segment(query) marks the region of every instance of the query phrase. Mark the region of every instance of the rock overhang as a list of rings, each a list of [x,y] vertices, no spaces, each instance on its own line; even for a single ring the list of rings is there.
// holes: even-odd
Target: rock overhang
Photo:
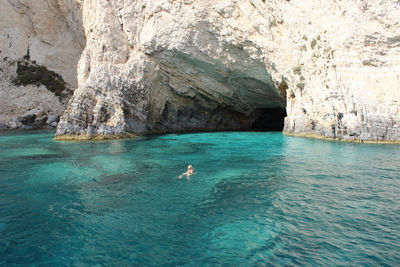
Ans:
[[[262,108],[285,107],[285,98],[281,96],[264,64],[258,61],[254,61],[247,65],[235,64],[228,64],[203,54],[189,54],[179,51],[164,52],[160,55],[156,55],[152,58],[157,64],[159,70],[168,80],[170,88],[174,93],[192,97],[196,94],[201,94],[224,105],[230,106],[237,111],[245,114],[256,108]]]
[[[90,136],[137,132],[197,130],[245,129],[251,127],[250,120],[256,128],[268,121],[273,109],[286,109],[285,131],[300,134],[309,133],[348,140],[357,139],[396,140],[400,137],[398,123],[399,119],[397,98],[399,81],[398,75],[399,55],[396,47],[398,27],[393,22],[399,15],[400,6],[392,1],[386,0],[380,4],[371,2],[368,6],[347,1],[330,0],[326,3],[310,0],[299,3],[293,1],[269,2],[254,0],[234,1],[222,0],[212,3],[201,1],[143,1],[119,2],[101,0],[94,2],[85,2],[84,8],[87,45],[80,61],[78,90],[62,119],[57,134],[86,134]],[[78,110],[79,103],[84,103],[84,91],[91,94],[95,100],[93,107]],[[387,15],[379,21],[372,19],[379,10]],[[99,119],[87,121],[88,116],[83,113],[92,114]],[[367,36],[374,36],[373,42],[365,42]],[[365,56],[375,57],[372,60],[358,60]],[[105,116],[98,114],[101,110],[112,113]],[[370,77],[366,78],[361,74],[367,72]]]
[[[256,60],[247,66],[236,64],[227,65],[217,59],[198,53],[194,55],[175,50],[173,51],[166,51],[151,56],[153,61],[157,63],[159,74],[162,78],[153,80],[154,87],[149,89],[150,93],[150,102],[159,106],[149,110],[158,110],[158,114],[149,114],[157,124],[165,118],[165,107],[161,103],[169,102],[168,112],[171,112],[171,104],[177,112],[184,109],[187,114],[192,107],[193,112],[205,113],[208,109],[215,110],[225,110],[225,115],[230,112],[236,115],[238,123],[227,128],[249,130],[262,109],[266,110],[276,108],[285,109],[285,98],[281,96],[265,66]],[[209,120],[215,120],[212,118],[204,118],[205,122]],[[199,125],[199,129],[205,127]]]

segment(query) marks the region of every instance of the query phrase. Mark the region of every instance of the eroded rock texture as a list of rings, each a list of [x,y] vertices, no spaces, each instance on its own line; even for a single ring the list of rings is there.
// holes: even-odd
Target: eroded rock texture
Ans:
[[[306,47],[300,47],[301,57],[293,70],[296,74],[288,91],[287,106],[288,116],[285,121],[285,131],[296,134],[327,137],[337,139],[367,141],[400,141],[400,112],[399,107],[400,91],[400,21],[396,18],[400,16],[400,1],[328,1],[329,4],[310,1],[304,6],[312,11],[308,16],[308,23],[302,37]]]
[[[12,128],[22,127],[20,123],[24,115],[39,114],[43,112],[49,116],[62,113],[72,90],[77,87],[77,73],[76,66],[85,45],[85,39],[82,22],[81,0],[0,0],[0,123]]]
[[[282,118],[285,114],[276,110],[286,108],[288,116],[285,121],[285,132],[306,135],[314,135],[351,140],[400,140],[399,88],[400,37],[400,3],[396,1],[339,1],[227,0],[209,1],[191,0],[125,1],[89,0],[83,2],[83,23],[87,42],[78,66],[79,87],[75,92],[60,122],[57,132],[58,138],[78,138],[113,137],[139,133],[197,130],[214,130],[264,128],[276,124],[276,117]]]
[[[120,2],[97,1],[84,3],[84,22],[87,39],[87,45],[79,64],[79,87],[61,121],[57,135],[80,135],[88,137],[126,133],[161,132],[195,130],[249,129],[264,110],[274,108],[285,109],[285,99],[275,85],[268,66],[269,60],[263,53],[261,46],[250,40],[252,35],[258,34],[251,21],[253,16],[259,14],[251,3],[240,4],[230,1],[209,2],[205,1],[144,1]],[[269,30],[268,24],[265,30]]]

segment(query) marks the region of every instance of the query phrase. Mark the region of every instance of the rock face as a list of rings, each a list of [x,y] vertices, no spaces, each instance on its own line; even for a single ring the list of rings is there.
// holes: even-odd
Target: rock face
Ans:
[[[2,25],[21,24],[17,27],[7,30],[22,40],[17,48],[7,48],[3,40],[1,50],[18,53],[14,59],[24,56],[29,42],[32,59],[58,73],[69,83],[74,84],[73,67],[60,68],[63,64],[52,65],[44,59],[53,52],[56,58],[70,58],[71,63],[84,45],[84,35],[87,41],[78,64],[78,87],[58,125],[57,139],[101,138],[125,136],[138,133],[202,130],[253,129],[276,129],[282,126],[287,110],[284,131],[289,134],[306,135],[349,140],[382,141],[400,141],[400,135],[400,20],[400,2],[387,0],[375,1],[339,1],[227,0],[205,1],[200,0],[114,1],[41,0],[35,1],[0,0],[5,12],[21,19],[1,21]],[[52,49],[39,53],[46,43],[52,44]],[[19,34],[20,28],[28,29],[35,34]],[[80,22],[85,30],[82,35]],[[63,34],[57,34],[61,26]]]
[[[77,75],[76,66],[85,45],[85,39],[82,22],[81,5],[81,0],[0,0],[0,123],[12,128],[22,127],[17,121],[27,113],[35,113],[42,111],[49,115],[62,113],[73,89],[77,88]]]
[[[314,3],[312,1],[303,8],[313,11],[307,15],[308,26],[303,24],[304,29],[302,33],[305,47],[300,47],[301,53],[301,58],[293,68],[296,75],[291,78],[292,83],[288,90],[287,105],[288,116],[285,120],[285,132],[297,135],[308,135],[316,137],[324,137],[353,141],[380,141],[399,142],[400,138],[400,22],[397,18],[400,16],[400,1],[328,1],[329,3]]]
[[[257,9],[249,2],[218,1],[212,4],[206,1],[137,1],[126,3],[119,1],[84,2],[83,13],[87,44],[79,63],[79,86],[60,121],[57,132],[58,138],[90,138],[138,133],[201,130],[251,129],[254,122],[261,116],[271,119],[268,115],[268,110],[285,109],[285,92],[278,91],[270,71],[272,61],[264,53],[263,48],[272,48],[273,42],[269,24],[262,29],[269,38],[260,35],[251,21],[253,16],[259,16]],[[266,20],[260,15],[260,22]]]
[[[290,134],[309,135],[348,140],[395,141],[400,140],[400,20],[400,1],[333,1],[234,0],[202,1],[198,0],[118,1],[83,1],[83,22],[87,43],[79,62],[78,73],[79,87],[75,92],[58,126],[57,135],[59,139],[119,137],[137,133],[201,130],[249,129],[276,124],[286,115],[282,108],[287,110],[284,131]]]

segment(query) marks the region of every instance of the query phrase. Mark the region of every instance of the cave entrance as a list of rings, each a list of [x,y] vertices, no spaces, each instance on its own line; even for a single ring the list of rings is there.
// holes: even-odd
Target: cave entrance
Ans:
[[[256,119],[252,125],[251,130],[256,131],[283,131],[284,123],[284,118],[285,118],[287,114],[285,109],[276,107],[278,108],[266,108],[258,109],[255,111],[255,115]]]

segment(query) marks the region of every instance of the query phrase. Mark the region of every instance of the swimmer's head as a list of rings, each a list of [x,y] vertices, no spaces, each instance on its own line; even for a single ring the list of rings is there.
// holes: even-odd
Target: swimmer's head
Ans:
[[[188,165],[188,170],[191,169],[193,169],[193,166],[192,165]]]

